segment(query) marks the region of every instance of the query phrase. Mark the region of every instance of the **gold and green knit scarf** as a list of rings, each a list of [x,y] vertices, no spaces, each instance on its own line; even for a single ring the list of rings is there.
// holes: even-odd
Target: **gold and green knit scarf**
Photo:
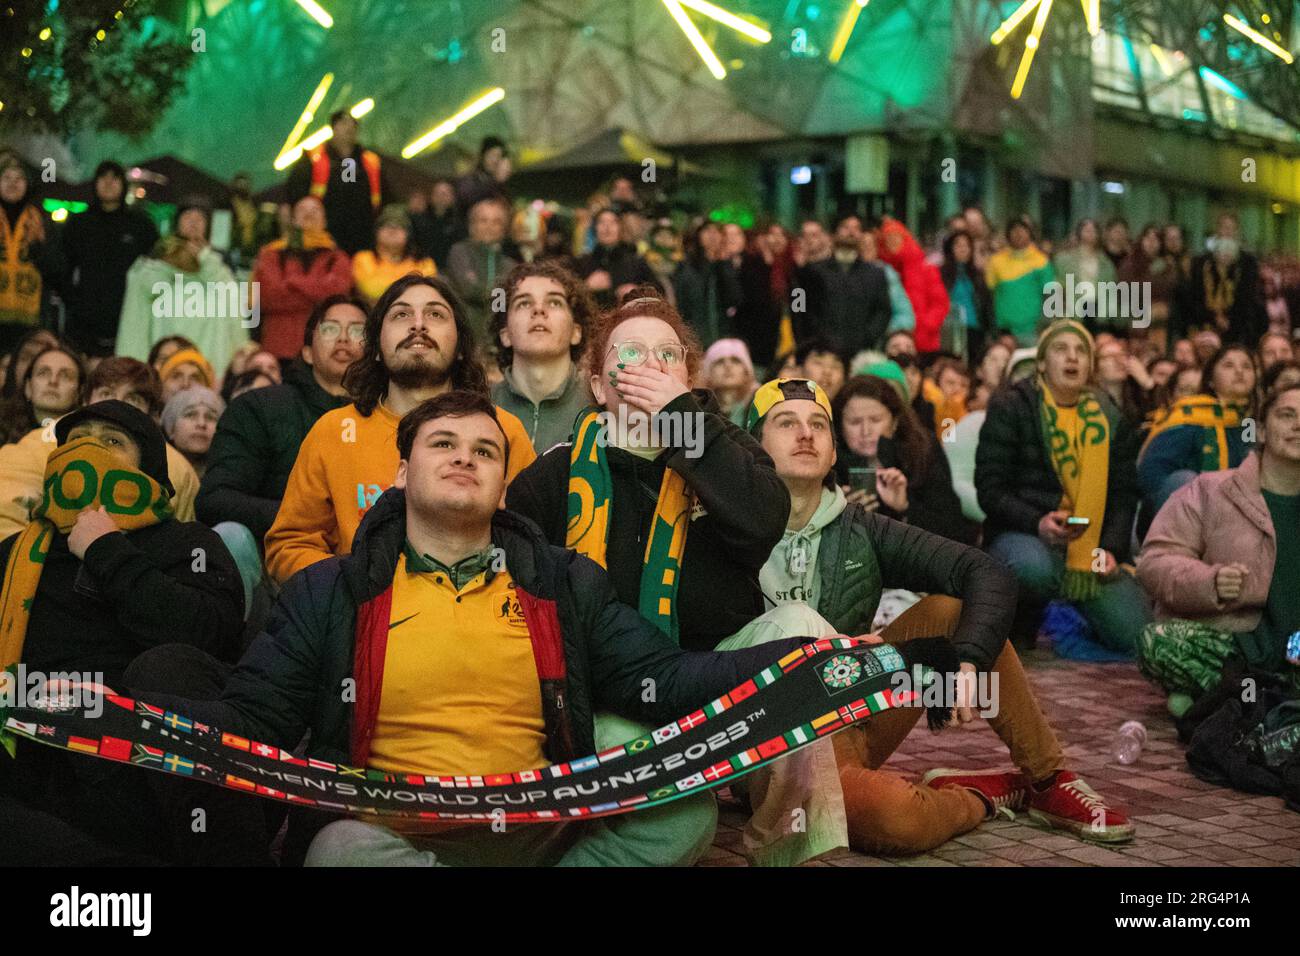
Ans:
[[[1230,468],[1226,429],[1239,427],[1246,409],[1239,406],[1222,403],[1214,395],[1198,394],[1177,401],[1165,412],[1154,420],[1149,433],[1143,444],[1139,459],[1158,435],[1175,427],[1194,426],[1202,429],[1200,472],[1211,472]]]
[[[12,546],[0,585],[0,675],[8,672],[10,681],[22,655],[33,602],[54,533],[70,533],[81,511],[104,507],[120,530],[131,531],[160,522],[172,515],[169,497],[155,479],[123,464],[111,448],[90,436],[71,441],[53,451],[47,460],[42,498],[31,519]],[[0,729],[0,743],[13,755],[13,740]]]
[[[1110,430],[1105,414],[1096,396],[1085,391],[1074,408],[1058,406],[1045,382],[1040,380],[1042,429],[1050,458],[1063,489],[1061,507],[1075,515],[1090,518],[1090,523],[1083,534],[1068,543],[1062,595],[1071,600],[1087,600],[1096,596],[1100,586],[1093,569],[1096,551],[1099,547],[1107,500]]]
[[[693,498],[682,475],[670,469],[665,469],[643,560],[638,611],[677,643],[679,636],[676,598]],[[606,454],[606,427],[598,411],[592,408],[577,423],[572,446],[568,488],[566,545],[607,568],[607,549],[613,487]]]

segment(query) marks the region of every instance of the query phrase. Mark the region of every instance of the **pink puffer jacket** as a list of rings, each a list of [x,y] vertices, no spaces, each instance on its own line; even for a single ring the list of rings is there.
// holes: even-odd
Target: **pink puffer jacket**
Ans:
[[[1229,632],[1248,632],[1257,626],[1267,599],[1277,555],[1276,533],[1261,491],[1259,454],[1251,453],[1238,468],[1199,475],[1194,481],[1178,490],[1158,513],[1151,526],[1136,566],[1139,579],[1156,603],[1156,617],[1192,619]],[[1219,601],[1214,582],[1218,568],[1236,562],[1249,568],[1239,599],[1226,603]]]

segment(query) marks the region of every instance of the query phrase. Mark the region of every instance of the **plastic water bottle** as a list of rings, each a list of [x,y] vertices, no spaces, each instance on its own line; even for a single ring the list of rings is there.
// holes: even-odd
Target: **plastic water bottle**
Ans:
[[[1125,722],[1119,729],[1112,751],[1115,758],[1120,764],[1130,765],[1136,762],[1140,756],[1147,739],[1147,732],[1143,724],[1135,720]]]

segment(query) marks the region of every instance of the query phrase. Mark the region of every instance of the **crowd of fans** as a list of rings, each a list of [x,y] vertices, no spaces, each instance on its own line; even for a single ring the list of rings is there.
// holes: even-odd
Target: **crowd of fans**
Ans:
[[[244,180],[232,199],[237,249],[213,249],[209,203],[182,202],[165,237],[126,199],[123,167],[101,163],[90,208],[55,230],[33,197],[31,174],[14,153],[0,154],[0,563],[0,666],[101,673],[106,684],[182,698],[186,711],[283,747],[395,772],[511,772],[609,747],[699,705],[806,639],[830,634],[950,637],[965,673],[999,675],[1001,708],[991,719],[1017,770],[933,771],[919,787],[880,768],[920,713],[894,711],[775,764],[732,793],[752,810],[744,849],[756,863],[794,863],[838,846],[899,854],[926,850],[1000,812],[1021,810],[1088,840],[1130,840],[1133,825],[1072,772],[1016,655],[1045,635],[1074,656],[1135,659],[1181,717],[1228,676],[1248,672],[1300,689],[1300,499],[1300,365],[1293,352],[1294,270],[1244,250],[1236,217],[1225,212],[1199,251],[1177,226],[1084,221],[1055,249],[1021,216],[997,234],[977,206],[951,218],[928,252],[900,220],[853,215],[786,228],[660,216],[623,176],[570,216],[512,201],[507,144],[485,139],[476,169],[398,204],[351,116],[335,116],[332,137],[292,170],[278,236],[258,235]],[[265,862],[280,820],[233,794],[208,799],[210,841],[171,825],[190,791],[81,758],[21,745],[15,762],[0,756],[0,802],[35,821],[32,859]],[[711,793],[598,823],[536,828],[504,845],[479,832],[400,832],[361,822],[296,817],[281,859],[325,863],[517,860],[592,864],[691,863],[709,846],[717,810]],[[146,511],[66,489],[69,463],[100,476],[111,467],[137,475]],[[694,442],[636,438],[627,414],[702,421]],[[1143,283],[1150,308],[1104,315],[1105,283]],[[562,634],[558,679],[518,635]],[[424,613],[427,646],[373,635]],[[1079,289],[1066,315],[1052,314],[1050,285]],[[648,673],[671,689],[650,703],[633,690]],[[341,704],[334,685],[350,675],[373,684]],[[809,825],[791,829],[791,807],[807,809]],[[956,720],[973,719],[970,699],[957,701]]]

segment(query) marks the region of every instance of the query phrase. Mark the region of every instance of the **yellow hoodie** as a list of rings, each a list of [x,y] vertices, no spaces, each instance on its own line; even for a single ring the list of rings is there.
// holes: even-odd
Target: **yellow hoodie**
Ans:
[[[330,411],[319,418],[303,441],[289,478],[277,516],[265,539],[265,563],[269,575],[281,585],[299,571],[326,558],[349,553],[353,537],[366,511],[393,482],[400,461],[395,438],[400,418],[380,403],[369,417],[362,414],[353,403]],[[498,407],[497,414],[508,443],[507,483],[537,457],[523,423],[511,413]]]

